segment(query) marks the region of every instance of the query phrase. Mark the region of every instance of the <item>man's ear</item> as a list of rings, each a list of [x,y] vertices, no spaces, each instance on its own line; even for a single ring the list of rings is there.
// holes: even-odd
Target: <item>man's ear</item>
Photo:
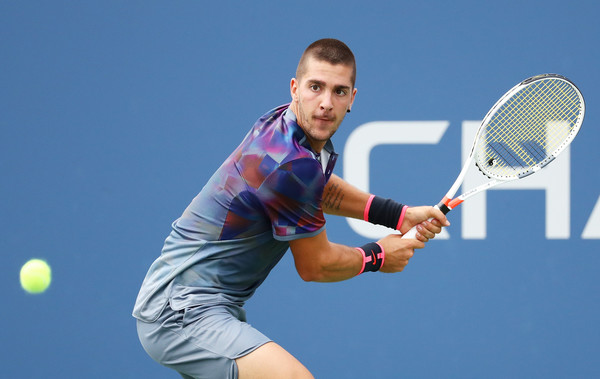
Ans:
[[[290,82],[290,92],[292,99],[292,100],[297,101],[298,93],[297,95],[298,87],[298,80],[297,82],[296,78],[292,78]]]
[[[355,87],[352,92],[351,102],[350,103],[347,109],[347,113],[350,113],[352,108],[357,91],[357,90]]]

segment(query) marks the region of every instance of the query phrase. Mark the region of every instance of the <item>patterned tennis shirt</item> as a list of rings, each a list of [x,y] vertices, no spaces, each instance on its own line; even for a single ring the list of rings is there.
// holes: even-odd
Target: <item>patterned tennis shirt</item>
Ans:
[[[143,321],[155,321],[168,303],[175,311],[202,304],[230,302],[241,306],[248,300],[289,248],[289,240],[317,235],[326,227],[321,204],[323,189],[331,174],[337,158],[332,143],[328,141],[320,157],[313,152],[302,129],[297,125],[295,116],[287,104],[271,110],[258,120],[242,142],[217,170],[183,213],[172,225],[172,231],[166,240],[161,254],[150,267],[137,298],[133,315]]]

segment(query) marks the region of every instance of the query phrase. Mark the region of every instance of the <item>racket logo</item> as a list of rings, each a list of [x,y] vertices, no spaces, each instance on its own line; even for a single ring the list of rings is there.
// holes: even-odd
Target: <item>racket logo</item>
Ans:
[[[499,158],[500,158],[506,168],[518,170],[522,168],[528,169],[530,166],[538,164],[547,158],[546,149],[539,143],[535,141],[518,141],[511,146],[503,142],[492,142],[484,146],[484,154],[492,157],[487,160],[488,167],[494,166],[500,163]]]

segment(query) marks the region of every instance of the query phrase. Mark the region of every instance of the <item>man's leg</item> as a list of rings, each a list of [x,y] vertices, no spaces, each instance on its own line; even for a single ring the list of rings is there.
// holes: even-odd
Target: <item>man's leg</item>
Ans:
[[[310,372],[294,357],[279,345],[273,342],[268,342],[250,353],[236,360],[238,368],[239,379],[279,379],[283,378],[290,379],[310,379],[314,378]]]

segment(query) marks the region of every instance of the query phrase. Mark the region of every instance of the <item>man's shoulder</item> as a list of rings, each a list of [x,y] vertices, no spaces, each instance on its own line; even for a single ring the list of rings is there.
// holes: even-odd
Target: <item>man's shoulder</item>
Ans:
[[[248,158],[260,160],[262,164],[272,168],[299,159],[314,158],[309,149],[300,143],[305,136],[303,131],[297,124],[294,119],[287,116],[288,108],[289,104],[278,107],[268,112],[259,119],[255,124],[251,132],[247,137],[241,152],[241,161]]]
[[[295,161],[312,159],[312,154],[307,148],[301,145],[299,141],[304,137],[304,133],[295,121],[286,116],[286,111],[290,105],[283,105],[269,111],[259,118],[232,157],[239,173],[252,188],[259,188],[266,178],[283,166]]]

